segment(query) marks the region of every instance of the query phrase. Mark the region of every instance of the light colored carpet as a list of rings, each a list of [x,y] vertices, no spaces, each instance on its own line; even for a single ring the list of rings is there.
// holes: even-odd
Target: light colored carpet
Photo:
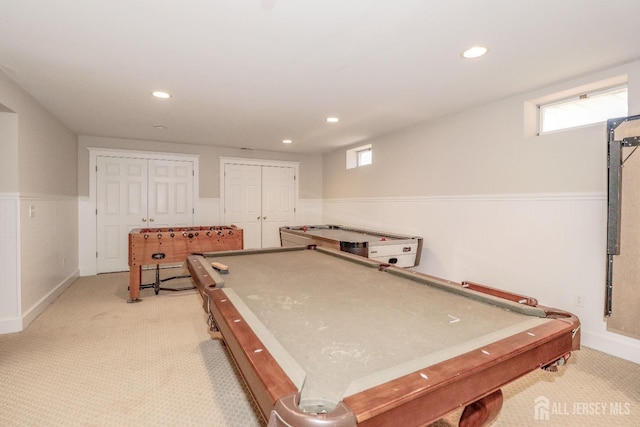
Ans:
[[[261,422],[254,405],[221,342],[210,340],[200,297],[194,291],[154,293],[152,289],[142,290],[142,303],[126,304],[128,273],[115,273],[81,278],[74,283],[25,331],[14,334],[0,335],[0,426],[260,426]],[[584,347],[573,355],[568,366],[555,373],[537,371],[504,388],[505,404],[493,426],[638,426],[640,414],[640,366]],[[456,424],[459,411],[437,422],[433,426],[446,427]],[[176,287],[188,284],[188,278],[163,284]],[[145,272],[144,283],[153,280],[152,272]],[[163,276],[175,274],[176,270],[163,270]],[[548,408],[548,419],[543,419]]]

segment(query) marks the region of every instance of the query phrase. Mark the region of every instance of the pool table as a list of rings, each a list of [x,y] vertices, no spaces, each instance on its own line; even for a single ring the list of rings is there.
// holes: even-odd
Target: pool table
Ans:
[[[459,425],[481,425],[496,417],[502,406],[502,386],[538,368],[554,370],[565,362],[573,350],[579,349],[579,319],[570,313],[539,306],[536,300],[469,282],[458,283],[392,266],[384,265],[366,258],[322,247],[311,246],[222,252],[187,256],[187,265],[199,292],[212,329],[219,331],[269,426],[418,426],[428,424],[459,408],[465,407]]]

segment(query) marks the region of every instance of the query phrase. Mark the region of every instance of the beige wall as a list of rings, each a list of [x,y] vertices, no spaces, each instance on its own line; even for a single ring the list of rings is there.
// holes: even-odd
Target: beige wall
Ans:
[[[300,162],[300,197],[304,199],[320,199],[322,195],[322,155],[308,155],[236,149],[232,148],[203,146],[186,144],[87,136],[81,135],[78,142],[78,188],[80,197],[89,196],[89,147],[94,148],[119,149],[171,153],[190,154],[199,155],[200,180],[199,185],[201,198],[218,198],[220,194],[219,188],[220,184],[219,157],[238,157],[255,159],[276,160]]]
[[[51,194],[77,197],[77,136],[41,105],[4,74],[0,72],[0,104],[18,114],[18,157],[17,162],[18,168],[19,192],[29,194]]]
[[[3,106],[0,103],[0,192],[18,192],[18,127],[17,114],[3,110]]]
[[[603,316],[606,269],[607,176],[607,142],[605,125],[601,124],[535,137],[535,108],[532,101],[554,93],[621,76],[628,79],[630,115],[640,114],[640,62],[634,62],[480,107],[360,144],[372,143],[373,165],[347,171],[345,167],[345,150],[336,150],[324,156],[324,176],[323,222],[357,226],[423,236],[424,247],[419,271],[457,281],[469,280],[537,298],[544,305],[564,309],[576,314],[581,320],[583,345],[640,363],[640,341],[607,331]]]
[[[0,131],[3,146],[0,153],[3,158],[0,162],[2,173],[0,216],[1,221],[0,252],[11,258],[11,264],[6,267],[2,285],[5,290],[11,290],[11,295],[3,295],[3,300],[0,304],[0,332],[10,332],[23,329],[78,276],[77,163],[77,136],[7,76],[0,72],[0,125],[10,127]]]
[[[622,75],[629,75],[630,111],[640,112],[640,62],[500,101],[363,143],[371,143],[373,147],[373,165],[346,171],[344,148],[324,155],[324,198],[458,195],[604,191],[606,187],[606,142],[603,125],[590,126],[568,132],[561,132],[539,136],[528,136],[530,123],[535,120],[536,109],[527,108],[527,102],[559,91]]]

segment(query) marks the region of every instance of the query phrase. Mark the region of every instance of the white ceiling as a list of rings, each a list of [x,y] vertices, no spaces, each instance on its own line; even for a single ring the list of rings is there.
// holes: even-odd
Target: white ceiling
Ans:
[[[347,145],[535,88],[625,62],[640,59],[640,1],[634,0],[109,0],[0,0],[0,68],[77,134],[297,152],[320,152]],[[462,60],[459,52],[477,43],[490,47],[490,54],[477,60]],[[167,101],[151,97],[152,90],[166,90],[174,96]],[[332,114],[341,118],[338,124],[327,124],[324,119]],[[294,140],[292,145],[281,144],[285,137]],[[167,126],[165,130],[154,129],[154,125]]]

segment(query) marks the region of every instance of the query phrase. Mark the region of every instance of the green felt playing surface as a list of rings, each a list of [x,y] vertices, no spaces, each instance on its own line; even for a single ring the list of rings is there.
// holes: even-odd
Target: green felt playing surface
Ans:
[[[346,396],[404,373],[411,372],[522,331],[549,320],[525,315],[411,280],[359,263],[341,261],[320,251],[300,250],[288,252],[285,257],[277,252],[238,256],[225,256],[219,260],[229,266],[230,274],[225,276],[225,286],[234,292],[233,302],[241,312],[248,312],[258,334],[268,348],[270,342],[279,344],[305,374],[302,399],[321,399],[334,403]]]

